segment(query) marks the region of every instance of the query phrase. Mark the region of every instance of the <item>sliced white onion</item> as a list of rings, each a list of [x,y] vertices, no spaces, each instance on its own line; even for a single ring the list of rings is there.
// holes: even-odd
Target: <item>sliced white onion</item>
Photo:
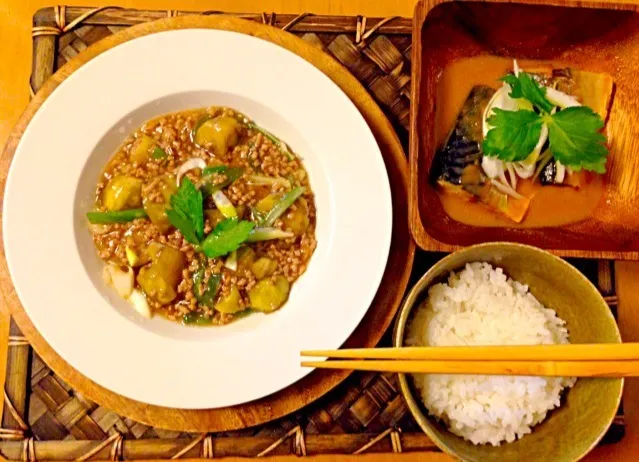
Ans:
[[[224,267],[232,271],[237,271],[238,262],[237,257],[237,250],[235,250],[230,253],[226,260],[224,264]]]
[[[146,318],[152,318],[152,312],[145,296],[141,291],[136,289],[130,294],[129,300],[133,306],[136,312]]]
[[[515,76],[517,77],[519,76],[520,68],[516,59],[514,59],[513,62],[513,71]]]
[[[230,218],[237,217],[237,211],[232,203],[224,193],[220,189],[211,196],[216,206],[225,218]]]
[[[496,180],[491,180],[491,183],[498,189],[502,192],[517,199],[522,199],[523,197],[522,195],[518,193],[508,185]]]
[[[536,164],[539,158],[542,149],[548,138],[548,128],[546,124],[542,124],[540,137],[537,144],[530,155],[522,161],[514,163],[513,166],[519,177],[525,179],[532,177],[534,175]]]
[[[510,180],[510,184],[512,188],[516,190],[517,184],[517,176],[513,167],[513,166],[512,162],[507,162],[509,163],[506,163],[507,170],[509,174]]]
[[[564,181],[566,173],[566,167],[558,161],[556,161],[556,170],[555,181],[560,184]]]
[[[481,163],[482,169],[487,176],[492,179],[500,177],[504,172],[503,162],[495,156],[489,156],[483,155]]]
[[[536,164],[534,163],[531,164],[523,162],[517,162],[512,164],[515,171],[520,178],[525,179],[530,178],[534,173]]]
[[[113,264],[108,264],[108,269],[112,285],[120,296],[126,299],[130,296],[133,290],[134,282],[134,273],[131,267],[123,267]]]
[[[508,185],[508,180],[506,177],[505,173],[505,169],[501,169],[503,170],[500,173],[499,178],[503,184]]]
[[[581,103],[573,96],[569,95],[554,88],[550,87],[546,87],[546,96],[549,101],[554,104],[562,108],[581,106]]]
[[[547,124],[543,123],[541,129],[540,137],[536,145],[531,154],[528,158],[524,160],[524,162],[534,164],[536,161],[542,149],[548,138],[549,130]],[[530,158],[534,155],[534,158]]]
[[[184,175],[189,171],[197,168],[204,169],[207,165],[204,159],[195,157],[184,162],[179,168],[177,172],[177,177],[176,182],[178,187],[180,186],[181,180]]]

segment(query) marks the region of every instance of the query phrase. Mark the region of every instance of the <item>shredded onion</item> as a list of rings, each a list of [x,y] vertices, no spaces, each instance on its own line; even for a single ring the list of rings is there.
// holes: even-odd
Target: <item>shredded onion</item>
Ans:
[[[517,162],[513,164],[514,170],[520,178],[525,179],[530,178],[534,174],[535,170],[535,163],[521,162]]]
[[[202,169],[206,168],[207,164],[202,158],[198,158],[194,157],[184,162],[178,169],[176,182],[178,187],[180,186],[181,180],[184,175],[189,171],[198,168]]]
[[[515,76],[518,77],[519,75],[520,69],[517,60],[513,60],[513,71]]]
[[[554,104],[562,108],[581,106],[581,103],[573,96],[569,95],[554,88],[550,87],[546,87],[546,96],[549,101]]]
[[[517,176],[513,167],[513,166],[512,162],[508,162],[507,164],[506,162],[507,169],[509,173],[510,180],[510,184],[514,190],[517,186]]]
[[[481,163],[481,166],[485,174],[490,178],[496,178],[503,174],[503,162],[496,157],[483,155]]]
[[[491,180],[491,183],[498,189],[502,192],[517,199],[523,199],[522,195],[518,193],[508,185],[500,182],[496,180]]]
[[[556,183],[563,183],[563,182],[565,178],[566,171],[566,167],[558,161],[556,161],[556,172],[555,179]]]

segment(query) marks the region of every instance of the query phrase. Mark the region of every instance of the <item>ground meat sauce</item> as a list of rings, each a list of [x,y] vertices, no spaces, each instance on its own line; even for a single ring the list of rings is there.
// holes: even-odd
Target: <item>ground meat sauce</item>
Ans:
[[[112,266],[134,272],[134,289],[144,294],[152,313],[186,324],[226,324],[249,309],[268,312],[280,308],[288,298],[290,287],[304,272],[316,246],[315,232],[316,209],[307,174],[300,160],[287,145],[254,124],[244,116],[228,108],[211,107],[204,109],[173,113],[151,120],[126,139],[121,147],[108,163],[96,186],[96,211],[105,213],[143,208],[148,217],[118,223],[92,224],[94,242],[100,258]],[[237,220],[258,221],[259,213],[266,213],[288,192],[303,186],[304,192],[269,226],[288,232],[289,237],[242,244],[236,252],[213,258],[206,257],[167,219],[166,210],[172,209],[171,198],[177,191],[177,172],[184,163],[193,158],[203,159],[208,167],[234,167],[239,176],[234,180],[223,170],[204,176],[201,168],[190,169],[185,175],[201,192],[203,181],[211,187],[219,187],[237,211]],[[224,218],[210,195],[204,194],[204,237],[212,232]]]

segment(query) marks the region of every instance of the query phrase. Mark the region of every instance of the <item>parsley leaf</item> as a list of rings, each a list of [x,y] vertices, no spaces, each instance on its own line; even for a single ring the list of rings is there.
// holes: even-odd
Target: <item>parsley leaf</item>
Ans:
[[[546,97],[546,89],[535,81],[528,73],[521,71],[517,77],[513,74],[509,74],[502,78],[502,81],[506,82],[511,88],[510,96],[515,99],[519,98],[523,98],[529,101],[536,106],[542,111],[549,113],[554,106]]]
[[[566,108],[551,116],[544,116],[544,121],[548,124],[550,145],[554,158],[563,164],[577,171],[583,169],[593,171],[600,174],[605,173],[608,151],[605,145],[606,137],[598,131],[603,128],[604,123],[600,116],[586,106]]]
[[[255,224],[244,220],[240,221],[235,217],[226,219],[219,223],[201,244],[200,249],[207,257],[214,258],[225,255],[239,248],[242,243],[246,241]]]
[[[543,118],[534,112],[526,110],[510,111],[495,108],[492,115],[487,119],[488,124],[493,127],[488,133],[482,144],[482,149],[485,155],[495,156],[504,161],[520,161],[526,159],[538,143],[541,133]]]
[[[167,216],[172,225],[176,227],[183,235],[187,241],[193,244],[199,244],[203,238],[204,232],[203,201],[202,194],[188,178],[185,177],[176,194],[172,195],[170,199],[171,208],[166,211]]]

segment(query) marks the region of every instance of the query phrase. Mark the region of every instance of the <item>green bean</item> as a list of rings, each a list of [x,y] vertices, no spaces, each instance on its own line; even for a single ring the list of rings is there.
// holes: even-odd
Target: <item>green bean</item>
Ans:
[[[102,212],[87,212],[87,218],[91,224],[101,224],[124,223],[132,221],[139,218],[147,218],[147,215],[144,209],[131,209],[127,210]]]

